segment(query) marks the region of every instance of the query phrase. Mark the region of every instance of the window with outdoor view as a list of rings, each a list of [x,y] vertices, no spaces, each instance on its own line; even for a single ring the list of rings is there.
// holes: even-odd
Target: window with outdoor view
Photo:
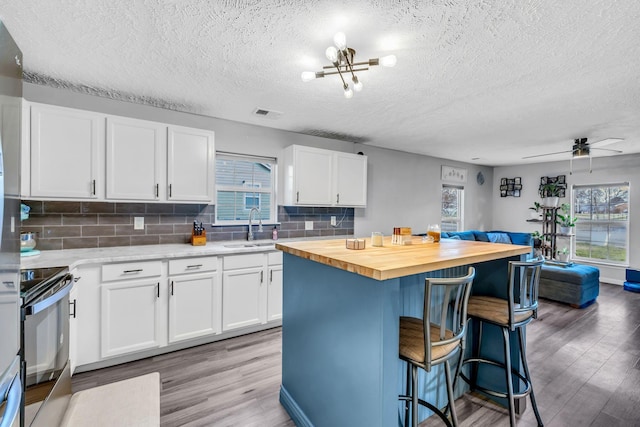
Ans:
[[[463,200],[464,188],[459,186],[443,185],[442,190],[441,228],[441,231],[463,231]]]
[[[585,186],[573,186],[573,210],[577,220],[575,224],[576,244],[575,253],[576,257],[590,260],[624,264],[628,262],[629,199],[629,183],[616,184]]]
[[[255,157],[225,153],[216,153],[216,189],[215,224],[246,224],[252,208],[259,208],[259,215],[254,214],[255,220],[259,218],[264,222],[276,222],[276,197],[275,192],[276,160],[272,158]]]

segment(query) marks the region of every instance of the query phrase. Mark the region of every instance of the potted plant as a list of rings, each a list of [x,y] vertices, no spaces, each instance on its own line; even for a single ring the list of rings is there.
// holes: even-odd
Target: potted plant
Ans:
[[[547,183],[542,185],[539,191],[540,196],[543,198],[543,206],[548,207],[557,207],[559,202],[559,198],[561,187],[559,187],[557,183]]]
[[[534,257],[538,257],[542,254],[543,236],[537,231],[536,231],[532,233],[533,243],[534,253]]]
[[[577,217],[572,217],[570,214],[570,204],[565,203],[561,205],[560,210],[562,213],[558,212],[556,216],[556,223],[560,228],[560,234],[570,234],[571,228],[574,227],[578,219]]]
[[[569,258],[569,250],[567,247],[563,247],[561,250],[557,251],[557,257],[559,261],[564,262],[568,262]]]
[[[533,206],[529,207],[529,209],[533,212],[530,212],[531,218],[532,219],[542,220],[542,211],[543,205],[538,202],[534,202]]]

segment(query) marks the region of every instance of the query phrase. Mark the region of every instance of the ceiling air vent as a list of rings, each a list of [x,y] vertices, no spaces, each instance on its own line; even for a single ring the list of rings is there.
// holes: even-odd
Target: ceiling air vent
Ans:
[[[253,112],[253,114],[259,117],[273,119],[278,119],[283,113],[275,111],[273,111],[261,108],[256,108]]]

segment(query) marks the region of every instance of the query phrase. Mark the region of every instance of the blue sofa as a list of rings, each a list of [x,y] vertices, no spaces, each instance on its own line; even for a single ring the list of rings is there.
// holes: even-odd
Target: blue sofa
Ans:
[[[527,245],[533,247],[533,238],[531,233],[499,231],[489,231],[467,230],[469,231],[449,232],[441,232],[441,238],[453,238],[462,240],[475,241],[489,242],[510,243],[520,245]],[[504,237],[507,236],[508,240]]]

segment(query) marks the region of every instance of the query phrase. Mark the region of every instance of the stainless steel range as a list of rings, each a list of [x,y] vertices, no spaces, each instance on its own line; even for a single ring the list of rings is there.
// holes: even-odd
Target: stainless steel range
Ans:
[[[69,368],[69,292],[73,285],[73,277],[66,266],[54,268],[28,269],[21,270],[20,288],[22,301],[21,342],[22,379],[25,386],[25,410],[22,417],[25,426],[45,426],[58,425],[64,415],[71,392],[71,384]]]

